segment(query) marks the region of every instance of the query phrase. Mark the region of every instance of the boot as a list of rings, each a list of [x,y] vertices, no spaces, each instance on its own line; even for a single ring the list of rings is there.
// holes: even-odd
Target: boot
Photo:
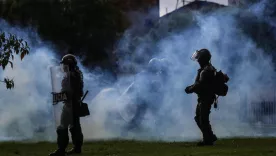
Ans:
[[[82,153],[81,148],[77,148],[75,147],[66,152],[67,155],[80,154]]]
[[[52,153],[49,154],[49,156],[66,156],[66,154],[65,150],[58,149]]]
[[[212,134],[211,135],[207,135],[207,137],[204,137],[203,141],[204,139],[204,142],[209,142],[213,143],[218,140],[217,139],[216,135]]]
[[[217,136],[214,134],[213,135],[211,139],[212,142],[214,142],[218,140]]]
[[[197,146],[210,146],[214,145],[214,142],[218,140],[217,139],[216,135],[213,134],[212,137],[211,137],[207,140],[208,139],[204,139],[204,141],[197,143]]]
[[[66,154],[65,150],[69,142],[68,131],[68,129],[64,129],[58,128],[56,132],[57,132],[57,141],[58,149],[52,153],[49,154],[49,156],[65,156]]]
[[[74,146],[72,149],[67,152],[68,155],[75,154],[81,154],[82,152],[81,148],[83,144],[83,135],[81,129],[81,127],[79,126],[77,127],[73,127],[69,129],[71,134],[72,140],[72,142]]]
[[[198,142],[197,145],[198,146],[213,146],[215,144],[212,142],[200,141],[202,142]]]

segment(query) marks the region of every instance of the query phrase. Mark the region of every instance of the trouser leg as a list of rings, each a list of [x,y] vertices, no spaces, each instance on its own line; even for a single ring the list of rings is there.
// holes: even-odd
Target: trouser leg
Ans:
[[[56,131],[57,133],[57,141],[58,149],[55,151],[49,154],[49,156],[65,156],[66,154],[66,150],[65,152],[67,145],[68,147],[69,140],[68,133],[68,129],[64,129],[63,127],[58,127]]]
[[[53,156],[63,156],[65,155],[65,151],[69,143],[68,128],[69,125],[71,121],[71,118],[70,109],[64,107],[62,111],[60,120],[60,124],[57,128],[56,130],[57,136],[57,140],[58,150],[48,155]]]
[[[63,150],[61,151],[65,151],[65,150],[67,147],[69,142],[68,129],[66,128],[67,129],[60,127],[58,127],[56,131],[57,133],[57,141],[58,149]]]
[[[69,130],[70,130],[72,141],[73,144],[75,149],[81,151],[81,148],[83,144],[83,136],[82,129],[80,124],[80,120],[78,116],[75,120],[74,124],[71,126]]]
[[[81,149],[83,144],[83,135],[81,126],[80,122],[80,118],[77,112],[78,112],[78,109],[75,109],[73,112],[73,119],[69,129],[71,134],[72,142],[74,146],[74,148],[70,151],[68,152],[71,153],[81,153]]]
[[[211,104],[207,103],[201,103],[200,110],[200,118],[199,116],[201,129],[203,136],[203,140],[207,142],[212,142],[215,140],[213,140],[215,136],[212,130],[212,129],[209,118],[210,116],[211,108]]]
[[[201,116],[200,111],[200,104],[197,104],[196,110],[196,114],[194,118],[195,121],[197,125],[201,131],[202,133],[202,127],[201,129],[202,125],[201,127],[200,117],[201,119],[200,114]]]

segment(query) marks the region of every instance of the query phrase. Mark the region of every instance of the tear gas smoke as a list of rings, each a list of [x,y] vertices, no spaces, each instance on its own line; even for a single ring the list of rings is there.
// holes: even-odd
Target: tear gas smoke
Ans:
[[[142,95],[149,100],[153,110],[146,113],[145,118],[142,123],[144,129],[139,132],[128,133],[123,130],[126,118],[131,118],[131,114],[126,112],[126,107],[134,103],[133,97],[124,93],[127,87],[134,81],[137,87],[133,95],[139,91],[140,96],[143,90],[148,88],[147,83],[152,80],[152,75],[144,71],[134,76],[120,76],[115,84],[109,83],[109,76],[105,76],[102,72],[90,71],[80,66],[84,73],[85,89],[91,91],[85,100],[89,105],[91,116],[82,119],[83,134],[86,139],[132,138],[151,140],[155,139],[162,140],[176,140],[187,141],[201,138],[201,134],[194,121],[194,115],[196,104],[196,95],[187,95],[184,91],[185,87],[193,83],[198,67],[196,62],[191,61],[190,57],[195,50],[203,48],[209,49],[212,54],[212,64],[218,69],[228,74],[230,78],[229,85],[230,89],[227,96],[219,99],[219,110],[211,112],[211,122],[214,131],[219,137],[256,136],[267,136],[276,134],[259,134],[242,115],[246,112],[249,103],[257,101],[263,96],[267,99],[273,98],[274,80],[275,72],[271,57],[265,54],[264,50],[257,47],[253,40],[244,34],[239,27],[236,15],[245,12],[236,8],[222,8],[212,13],[202,14],[194,12],[180,15],[186,27],[168,33],[167,21],[154,30],[152,35],[138,38],[134,44],[130,37],[139,27],[135,26],[126,31],[117,48],[124,54],[118,62],[121,68],[132,67],[138,71],[144,70],[150,58],[163,58],[170,63],[165,67],[167,72],[166,80],[162,79],[160,84],[161,92],[156,95],[146,92]],[[30,44],[31,50],[30,54],[21,62],[19,58],[15,58],[14,69],[9,68],[0,73],[1,77],[15,77],[15,90],[6,90],[3,85],[0,89],[1,94],[0,105],[0,139],[8,139],[55,140],[56,137],[51,104],[51,83],[49,67],[54,64],[53,60],[58,59],[50,43],[42,42],[32,29],[22,29],[8,25],[5,21],[1,21],[0,27],[3,31],[13,33],[27,40]],[[154,34],[159,36],[160,40],[153,39]],[[131,44],[137,45],[133,50],[129,48]],[[133,52],[128,57],[125,52]],[[127,95],[123,98],[119,98],[122,94]],[[102,82],[104,77],[107,82]],[[39,131],[41,126],[43,131]]]

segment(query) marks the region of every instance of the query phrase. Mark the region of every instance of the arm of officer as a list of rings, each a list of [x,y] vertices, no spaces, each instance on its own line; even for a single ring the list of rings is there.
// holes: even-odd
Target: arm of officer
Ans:
[[[211,79],[212,79],[213,73],[209,70],[203,70],[200,74],[200,76],[199,81],[195,83],[191,86],[189,86],[189,92],[193,93],[197,93],[201,91],[204,87],[205,89],[205,86],[209,84]]]

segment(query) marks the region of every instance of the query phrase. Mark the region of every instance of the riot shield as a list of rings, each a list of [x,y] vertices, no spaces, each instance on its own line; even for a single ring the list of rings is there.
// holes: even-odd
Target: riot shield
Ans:
[[[71,94],[72,90],[71,87],[70,78],[70,74],[68,68],[68,66],[60,65],[62,66],[54,66],[50,67],[50,71],[52,88],[52,100],[54,118],[56,125],[56,127],[62,124],[62,122],[66,122],[66,120],[70,120],[70,119],[72,115],[72,111],[71,107],[72,101],[70,97],[72,97]]]
[[[119,114],[124,121],[128,123],[133,120],[134,116],[135,118],[135,113],[137,112],[139,101],[137,101],[136,95],[135,93],[137,92],[136,88],[135,83],[133,83],[125,90],[127,91],[123,92],[121,96],[117,99],[116,104],[118,108],[117,109],[119,110]]]

